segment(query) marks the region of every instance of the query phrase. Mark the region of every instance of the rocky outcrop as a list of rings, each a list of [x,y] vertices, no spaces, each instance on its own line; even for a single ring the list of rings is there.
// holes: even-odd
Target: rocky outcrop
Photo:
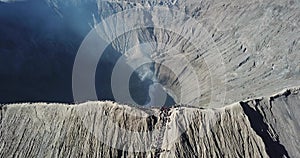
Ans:
[[[48,104],[47,103],[1,105],[0,144],[0,157],[296,157],[300,154],[299,144],[300,138],[298,134],[299,128],[299,100],[300,96],[299,89],[293,88],[273,96],[239,102],[222,108],[214,109],[195,108],[178,106],[164,109],[132,107],[109,102],[89,102],[78,105]]]

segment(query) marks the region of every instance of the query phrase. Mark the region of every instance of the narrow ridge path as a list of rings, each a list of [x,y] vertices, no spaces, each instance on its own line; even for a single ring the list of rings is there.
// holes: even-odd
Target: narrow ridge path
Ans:
[[[160,118],[162,121],[161,127],[159,132],[156,144],[156,148],[154,156],[155,158],[159,158],[162,152],[166,151],[162,149],[163,140],[166,129],[166,126],[167,122],[170,122],[170,118],[169,117],[171,114],[170,108],[164,107],[163,106],[160,110]]]

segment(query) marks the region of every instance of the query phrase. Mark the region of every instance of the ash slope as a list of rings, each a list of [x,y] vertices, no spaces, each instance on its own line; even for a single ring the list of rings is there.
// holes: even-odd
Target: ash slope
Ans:
[[[162,128],[162,119],[159,114],[159,109],[143,110],[110,102],[90,102],[78,105],[48,104],[41,103],[31,104],[19,104],[5,105],[1,107],[0,142],[0,157],[242,157],[297,157],[300,153],[299,144],[300,138],[298,134],[300,130],[299,119],[300,88],[292,88],[272,96],[240,102],[218,109],[206,109],[182,107],[172,108],[171,112],[170,121],[166,123],[166,127],[162,135],[162,140],[158,150],[156,147],[159,134],[154,132],[150,137],[153,141],[143,141],[147,136],[126,135],[115,128],[115,124],[128,131],[142,132],[159,130]],[[134,111],[145,116],[140,118],[129,114]],[[173,134],[184,130],[184,131],[176,140]],[[106,140],[110,140],[110,144],[101,142],[100,135]],[[143,143],[146,145],[136,146],[135,142]],[[110,121],[103,121],[106,115]],[[145,152],[134,152],[143,150]],[[128,138],[128,142],[123,138]]]

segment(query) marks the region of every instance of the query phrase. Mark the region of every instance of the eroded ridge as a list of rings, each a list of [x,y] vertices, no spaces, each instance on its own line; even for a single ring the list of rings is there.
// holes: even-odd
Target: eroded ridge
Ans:
[[[127,112],[135,108],[110,102],[90,102],[78,105],[48,104],[43,103],[2,105],[0,115],[0,157],[89,157],[184,157],[223,157],[272,157],[276,156],[295,157],[300,154],[299,143],[300,138],[298,134],[300,130],[298,113],[300,113],[299,108],[300,99],[299,88],[292,88],[271,96],[248,100],[217,109],[210,109],[186,107],[163,109],[153,109],[152,118],[156,118],[156,121],[134,117],[128,117]],[[116,123],[122,128],[133,131],[144,131],[158,129],[157,140],[148,144],[155,144],[156,150],[151,149],[141,152],[136,148],[131,152],[125,150],[133,146],[132,142],[137,141],[143,141],[142,137],[133,137],[127,136],[131,139],[124,140],[122,135],[115,129],[111,127],[115,126],[111,122]],[[117,149],[109,146],[107,142],[103,142],[96,135],[100,133],[105,134],[107,140],[115,141],[123,144],[123,148]],[[186,130],[177,138],[172,136],[172,134],[182,130],[186,126]],[[104,116],[108,116],[112,121],[103,122]],[[98,123],[102,121],[103,125]]]

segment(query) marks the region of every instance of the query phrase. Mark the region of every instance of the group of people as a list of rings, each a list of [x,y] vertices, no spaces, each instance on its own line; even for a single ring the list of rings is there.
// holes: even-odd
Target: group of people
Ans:
[[[165,127],[167,122],[170,122],[171,110],[170,108],[166,107],[162,107],[160,110],[160,117],[162,120],[162,125],[161,130],[159,134],[159,137],[157,138],[158,144],[157,142],[158,147],[155,153],[155,155],[159,155],[161,152],[165,152],[166,151],[165,149],[161,149],[161,147],[163,139],[163,135],[165,132],[166,127],[165,129]]]
[[[162,121],[162,127],[165,127],[167,122],[170,122],[171,111],[170,108],[166,107],[162,107],[160,111],[160,117]]]

